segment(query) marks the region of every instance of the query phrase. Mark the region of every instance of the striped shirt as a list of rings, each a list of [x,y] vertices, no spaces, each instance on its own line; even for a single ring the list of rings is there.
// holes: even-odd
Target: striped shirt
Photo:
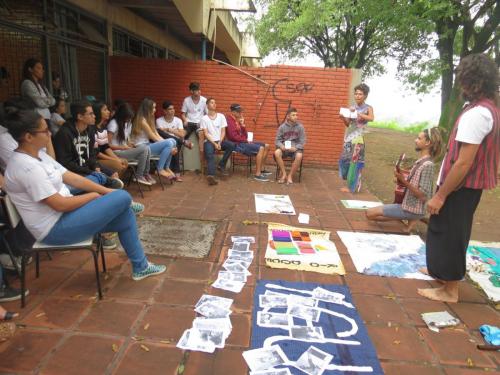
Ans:
[[[409,212],[420,215],[425,214],[425,207],[426,201],[432,197],[433,189],[434,167],[434,163],[431,161],[429,156],[424,156],[416,161],[411,170],[408,179],[408,181],[411,185],[416,187],[425,194],[427,200],[423,201],[418,198],[407,188],[402,204],[402,209]]]

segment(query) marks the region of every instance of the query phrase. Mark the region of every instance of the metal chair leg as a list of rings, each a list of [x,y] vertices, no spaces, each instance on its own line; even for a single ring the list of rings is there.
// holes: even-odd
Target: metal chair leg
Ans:
[[[100,280],[99,273],[98,261],[97,252],[92,249],[87,249],[92,252],[94,263],[96,279],[98,294],[98,299],[102,299],[102,292]]]
[[[36,274],[36,278],[38,278],[40,274],[40,270],[39,263],[40,263],[39,256],[39,252],[36,252],[35,255]]]
[[[97,245],[96,243],[97,252],[101,254],[101,259],[102,263],[103,273],[106,273],[107,271],[105,257],[104,251],[102,238],[101,234],[98,234],[97,237]]]
[[[25,306],[25,285],[26,257],[25,253],[23,251],[21,259],[21,308],[24,308]]]

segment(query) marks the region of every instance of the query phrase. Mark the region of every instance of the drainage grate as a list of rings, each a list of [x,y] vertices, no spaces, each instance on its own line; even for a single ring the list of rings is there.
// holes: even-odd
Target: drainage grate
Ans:
[[[209,221],[169,218],[163,217],[137,217],[139,235],[143,245],[145,253],[154,255],[177,256],[200,258],[206,257],[210,250],[214,239],[218,224],[217,222]]]

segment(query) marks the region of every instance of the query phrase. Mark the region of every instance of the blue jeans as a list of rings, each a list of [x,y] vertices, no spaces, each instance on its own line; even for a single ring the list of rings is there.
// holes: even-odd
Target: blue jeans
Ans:
[[[130,207],[132,199],[128,192],[121,190],[116,190],[90,202],[81,207],[70,212],[64,213],[41,242],[51,245],[62,245],[75,243],[83,241],[98,233],[117,232],[121,243],[131,263],[134,272],[139,272],[145,269],[148,263],[141,243],[139,239],[135,216]]]
[[[207,172],[209,176],[215,176],[216,172],[215,161],[215,154],[216,150],[214,145],[210,141],[205,141],[204,146],[204,154],[207,161]],[[221,148],[224,152],[223,157],[219,163],[219,167],[224,170],[228,160],[234,150],[236,146],[233,142],[224,140],[221,144]]]
[[[104,186],[107,182],[108,178],[104,173],[98,172],[92,172],[92,173],[84,177],[87,179],[97,184],[102,185]],[[72,195],[77,195],[83,193],[84,191],[78,188],[73,187],[68,185],[69,190]]]
[[[176,143],[174,139],[167,139],[155,142],[149,144],[150,149],[152,155],[160,156],[159,160],[157,164],[157,170],[160,171],[169,168],[172,157],[172,148],[176,147]]]

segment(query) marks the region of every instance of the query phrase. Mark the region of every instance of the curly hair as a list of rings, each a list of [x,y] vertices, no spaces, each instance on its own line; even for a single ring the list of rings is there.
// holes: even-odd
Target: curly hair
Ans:
[[[360,83],[362,84],[359,84],[354,87],[354,91],[358,91],[356,90],[362,91],[366,98],[368,95],[370,90],[369,86],[364,83]]]
[[[472,54],[462,58],[456,71],[457,75],[457,79],[462,88],[466,90],[464,95],[468,101],[475,101],[483,97],[491,99],[498,103],[498,92],[499,78],[497,66],[493,60],[485,54]]]

